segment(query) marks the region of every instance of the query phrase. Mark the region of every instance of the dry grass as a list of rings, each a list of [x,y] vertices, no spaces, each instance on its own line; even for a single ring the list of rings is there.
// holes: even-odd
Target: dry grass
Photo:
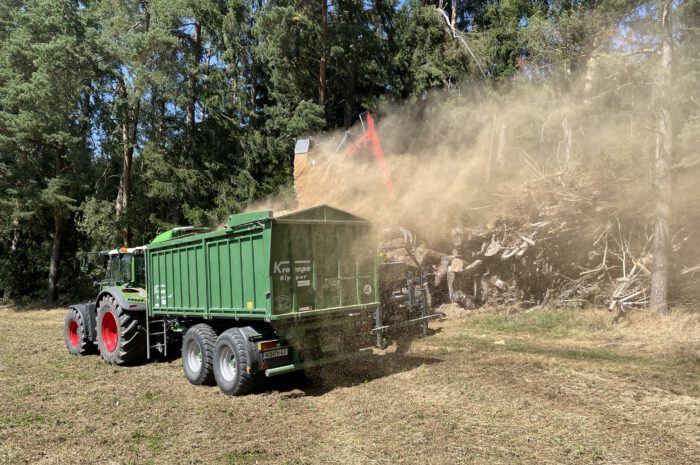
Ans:
[[[320,371],[321,382],[309,386],[294,378],[277,382],[274,390],[240,398],[227,398],[216,389],[190,386],[182,374],[179,359],[122,369],[106,365],[96,356],[78,358],[67,355],[62,340],[63,311],[15,311],[0,308],[0,464],[144,463],[301,464],[519,464],[594,464],[695,464],[700,453],[700,317],[696,314],[677,314],[663,320],[634,313],[617,326],[605,312],[545,311],[507,315],[485,312],[432,324],[437,333],[415,343],[406,359],[389,352]]]
[[[627,316],[619,325],[614,328],[613,335],[621,340],[626,349],[646,353],[651,353],[668,357],[686,357],[700,361],[700,313],[692,313],[675,311],[670,318],[659,318],[649,312],[634,312]]]

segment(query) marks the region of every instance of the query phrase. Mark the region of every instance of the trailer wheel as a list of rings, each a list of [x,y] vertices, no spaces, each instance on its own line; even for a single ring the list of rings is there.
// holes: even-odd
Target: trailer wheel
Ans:
[[[69,353],[73,355],[84,355],[90,353],[94,347],[88,336],[88,329],[86,324],[83,320],[82,316],[75,308],[70,308],[64,320],[64,340]]]
[[[140,315],[133,312],[125,312],[117,303],[113,297],[109,296],[102,299],[99,304],[96,323],[97,343],[101,356],[107,363],[118,365],[140,361],[146,356],[146,341],[144,323]]]
[[[241,395],[249,393],[255,386],[255,379],[254,374],[250,373],[251,361],[249,358],[249,341],[244,337],[239,328],[231,328],[222,333],[218,338],[214,347],[213,362],[214,375],[217,384],[224,393],[228,395]]]
[[[203,323],[190,327],[186,332],[182,341],[182,359],[185,375],[190,382],[195,385],[214,385],[214,376],[212,363],[215,343],[216,343],[216,332],[208,325]]]

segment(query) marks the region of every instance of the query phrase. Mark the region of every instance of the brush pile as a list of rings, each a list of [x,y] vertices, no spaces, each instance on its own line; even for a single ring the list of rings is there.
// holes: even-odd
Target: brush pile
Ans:
[[[410,258],[423,267],[434,271],[434,300],[452,302],[469,309],[484,304],[512,306],[532,306],[542,304],[554,306],[603,306],[623,312],[629,308],[649,305],[652,258],[651,204],[643,198],[630,202],[620,187],[621,180],[617,178],[614,184],[600,177],[587,176],[568,171],[538,175],[499,200],[498,205],[489,209],[491,216],[467,223],[450,231],[452,250],[448,253],[440,253],[422,246],[417,247]],[[688,300],[688,291],[698,295],[697,286],[686,285],[684,300]],[[674,252],[688,239],[674,236]],[[680,268],[673,279],[682,278]]]

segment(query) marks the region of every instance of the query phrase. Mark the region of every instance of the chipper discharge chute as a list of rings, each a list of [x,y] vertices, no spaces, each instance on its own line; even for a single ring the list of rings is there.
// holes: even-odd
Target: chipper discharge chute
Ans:
[[[388,196],[393,196],[395,192],[394,182],[387,166],[383,149],[372,117],[370,112],[364,112],[359,116],[360,124],[351,130],[345,132],[342,138],[330,155],[326,156],[316,153],[314,140],[310,138],[301,138],[296,140],[294,159],[294,172],[295,190],[300,207],[305,207],[329,200],[328,193],[335,189],[342,188],[344,180],[349,176],[354,176],[346,168],[356,162],[359,156],[364,155],[376,169],[369,169],[379,175]],[[373,184],[370,188],[375,189]]]

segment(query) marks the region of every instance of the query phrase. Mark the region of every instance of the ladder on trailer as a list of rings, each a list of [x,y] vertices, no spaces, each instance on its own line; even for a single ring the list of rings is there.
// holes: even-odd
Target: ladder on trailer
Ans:
[[[151,355],[151,349],[155,349],[164,356],[167,357],[168,353],[167,352],[168,345],[167,341],[168,325],[168,321],[164,318],[151,320],[149,317],[148,312],[146,312],[146,329],[147,351],[146,356],[150,361]]]

